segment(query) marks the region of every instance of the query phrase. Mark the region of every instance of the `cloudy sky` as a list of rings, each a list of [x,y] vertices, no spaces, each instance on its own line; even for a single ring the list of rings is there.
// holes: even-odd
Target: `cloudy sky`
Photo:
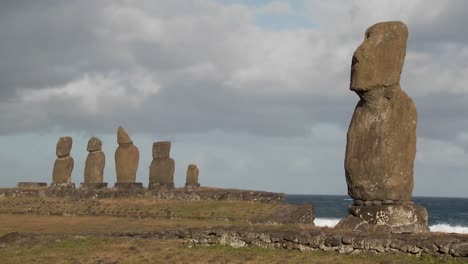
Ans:
[[[402,20],[408,25],[410,34],[407,54],[401,85],[414,100],[419,113],[417,158],[415,164],[415,196],[468,196],[468,46],[468,2],[462,0],[340,1],[194,0],[100,1],[18,0],[0,2],[0,186],[13,186],[19,181],[50,181],[57,139],[68,134],[75,139],[71,155],[75,158],[74,183],[82,183],[87,140],[92,136],[101,137],[107,157],[105,180],[112,185],[115,181],[114,152],[117,146],[115,133],[118,126],[123,124],[139,148],[141,157],[137,180],[147,184],[152,142],[166,139],[173,142],[171,155],[176,161],[175,182],[180,187],[184,182],[188,163],[198,163],[202,185],[312,194],[346,194],[343,162],[347,127],[358,97],[348,89],[352,53],[362,40],[365,30],[374,23],[390,20]]]

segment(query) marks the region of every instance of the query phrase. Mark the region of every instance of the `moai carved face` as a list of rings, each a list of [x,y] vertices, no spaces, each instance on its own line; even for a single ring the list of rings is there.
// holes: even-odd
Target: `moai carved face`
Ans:
[[[171,142],[169,141],[165,141],[161,142],[157,142],[153,144],[153,158],[168,158],[170,155]]]
[[[56,153],[57,157],[61,158],[62,157],[66,157],[70,155],[70,153],[72,146],[72,138],[67,136],[68,137],[61,137],[58,142],[56,148]]]
[[[350,89],[357,92],[364,92],[377,87],[388,86],[399,83],[406,53],[406,47],[408,35],[408,30],[405,24],[401,22],[396,21],[394,22],[385,22],[376,24],[367,29],[363,43],[355,50],[352,60]]]
[[[98,151],[101,150],[102,146],[102,142],[99,138],[93,137],[88,141],[87,150],[90,152]]]

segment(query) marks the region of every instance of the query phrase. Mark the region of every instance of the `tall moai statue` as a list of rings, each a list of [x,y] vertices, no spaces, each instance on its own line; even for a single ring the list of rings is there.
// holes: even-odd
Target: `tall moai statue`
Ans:
[[[199,171],[198,167],[194,164],[190,164],[187,168],[186,178],[185,189],[189,191],[192,191],[198,189],[199,185],[200,187],[199,180]]]
[[[79,186],[83,189],[98,189],[107,187],[107,183],[103,183],[103,176],[105,164],[105,155],[102,149],[102,142],[99,138],[93,137],[88,141],[87,150],[89,153],[86,160],[84,174],[84,182]]]
[[[72,146],[72,138],[67,136],[68,137],[61,137],[58,141],[56,148],[56,154],[57,158],[54,164],[52,176],[52,186],[65,186],[74,187],[71,181],[71,176],[74,166],[74,161],[70,154]]]
[[[417,114],[415,106],[412,100],[400,87],[400,77],[403,67],[406,51],[408,32],[406,25],[401,22],[394,21],[375,24],[366,30],[364,42],[355,50],[352,60],[350,90],[356,93],[360,99],[356,107],[348,130],[345,160],[345,172],[349,195],[354,199],[354,204],[349,207],[350,215],[339,223],[338,227],[350,227],[357,231],[367,229],[394,233],[423,232],[428,231],[427,223],[428,219],[426,210],[420,206],[414,205],[412,201],[413,181],[413,167],[416,151],[416,138]]]
[[[142,183],[136,183],[136,175],[138,167],[139,161],[139,152],[138,148],[134,144],[130,137],[123,127],[119,127],[117,133],[117,142],[119,145],[115,153],[115,162],[117,181],[115,185],[116,189],[125,189],[142,188]]]
[[[171,142],[167,141],[163,141],[161,142],[155,142],[153,145],[153,159],[150,166],[149,171],[149,188],[159,188],[174,189],[174,178],[175,162],[170,156]]]

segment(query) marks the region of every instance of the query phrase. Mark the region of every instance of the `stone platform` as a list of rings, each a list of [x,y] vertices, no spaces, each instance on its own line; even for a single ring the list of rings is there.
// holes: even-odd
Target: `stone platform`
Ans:
[[[143,185],[142,183],[130,182],[118,182],[114,184],[114,189],[124,191],[134,191],[141,190],[143,189]]]
[[[18,189],[27,190],[45,189],[46,189],[48,185],[44,182],[19,182],[17,183],[17,187]]]
[[[166,184],[156,183],[150,182],[148,186],[148,189],[151,190],[170,190],[175,188],[174,183],[170,183]]]
[[[109,183],[88,183],[84,182],[80,184],[80,189],[87,190],[103,189],[107,188],[108,184]]]
[[[351,205],[348,207],[349,215],[338,223],[336,227],[341,228],[349,229],[355,232],[373,232],[396,233],[420,233],[429,232],[428,223],[428,215],[426,209],[421,206],[410,203],[405,204],[383,205]]]

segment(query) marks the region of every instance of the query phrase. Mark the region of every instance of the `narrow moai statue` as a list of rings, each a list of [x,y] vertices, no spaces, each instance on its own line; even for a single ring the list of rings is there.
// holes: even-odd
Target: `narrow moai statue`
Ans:
[[[175,162],[170,156],[171,142],[167,141],[162,141],[160,142],[155,142],[153,145],[153,152],[152,150],[153,158],[149,170],[149,188],[159,188],[174,189],[174,180]]]
[[[355,92],[360,98],[349,126],[345,158],[345,172],[348,189],[348,194],[356,201],[349,209],[350,215],[339,223],[337,227],[349,227],[353,229],[366,229],[380,230],[393,233],[422,232],[428,231],[427,223],[428,217],[425,208],[412,204],[413,178],[413,167],[416,151],[416,137],[417,115],[415,106],[412,100],[400,87],[400,77],[405,59],[408,34],[408,30],[405,24],[397,21],[376,24],[367,29],[363,43],[354,52],[352,60],[350,90]]]
[[[105,165],[105,155],[102,149],[102,141],[96,137],[92,137],[88,142],[87,148],[88,154],[85,165],[84,176],[84,181],[81,185],[81,188],[103,188],[107,187],[107,183],[102,182],[104,178],[103,176]]]
[[[186,190],[191,191],[198,189],[199,185],[200,187],[199,180],[199,170],[196,164],[189,164],[187,168],[186,179],[186,181],[185,186]]]
[[[61,137],[58,141],[56,148],[56,154],[57,158],[55,161],[52,174],[52,186],[65,185],[72,185],[71,179],[71,175],[74,167],[74,161],[70,154],[72,146],[72,138],[67,136],[65,137]]]
[[[117,133],[117,142],[119,145],[115,153],[115,164],[117,180],[115,187],[126,188],[141,187],[141,183],[135,183],[137,171],[139,163],[139,152],[138,148],[134,144],[130,137],[123,127],[119,127]]]

